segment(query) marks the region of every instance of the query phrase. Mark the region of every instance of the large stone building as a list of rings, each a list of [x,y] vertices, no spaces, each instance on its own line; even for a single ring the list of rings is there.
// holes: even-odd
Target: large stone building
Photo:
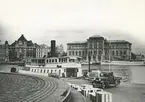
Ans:
[[[9,46],[9,51],[10,49],[9,56],[11,61],[15,60],[13,61],[19,60],[19,61],[29,58],[35,58],[36,56],[36,48],[34,43],[33,45],[33,42],[31,40],[29,41],[25,38],[23,34],[22,33],[21,37]]]
[[[6,62],[9,61],[9,46],[8,41],[5,41],[5,44],[0,44],[0,63]]]
[[[70,56],[78,56],[82,57],[82,59],[88,62],[89,58],[90,60],[90,61],[94,63],[98,63],[104,60],[130,60],[131,56],[131,43],[127,42],[128,41],[121,40],[107,41],[104,37],[97,35],[93,36],[89,37],[90,38],[86,40],[88,41],[78,42],[67,43],[67,55]]]

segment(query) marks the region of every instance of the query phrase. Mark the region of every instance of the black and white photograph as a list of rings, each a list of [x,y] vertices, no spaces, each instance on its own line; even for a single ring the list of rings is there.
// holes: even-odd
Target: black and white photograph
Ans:
[[[0,102],[145,102],[145,0],[0,0]]]

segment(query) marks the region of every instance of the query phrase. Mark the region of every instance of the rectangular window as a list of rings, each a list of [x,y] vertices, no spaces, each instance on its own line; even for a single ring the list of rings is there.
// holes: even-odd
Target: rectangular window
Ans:
[[[126,51],[124,51],[124,55],[126,55]]]
[[[120,55],[122,55],[122,51],[120,51]]]
[[[112,53],[113,57],[115,54],[113,50]]]
[[[118,56],[118,51],[116,51],[116,55]]]
[[[71,51],[69,51],[69,55],[71,55]]]

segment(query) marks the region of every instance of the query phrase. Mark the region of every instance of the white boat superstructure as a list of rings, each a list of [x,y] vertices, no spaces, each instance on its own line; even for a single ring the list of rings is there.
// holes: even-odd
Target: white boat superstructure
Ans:
[[[67,56],[65,57],[58,57],[42,58],[33,58],[27,62],[25,67],[30,69],[28,70],[33,73],[39,73],[39,74],[41,73],[47,75],[50,73],[55,73],[62,77],[62,76],[69,77],[79,77],[83,76],[82,71],[82,67],[80,63],[78,62],[77,58]]]

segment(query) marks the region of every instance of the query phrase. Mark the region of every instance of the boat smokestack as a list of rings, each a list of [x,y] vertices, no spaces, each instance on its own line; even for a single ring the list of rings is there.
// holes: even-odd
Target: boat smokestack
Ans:
[[[56,57],[56,41],[55,40],[51,40],[51,57]]]

